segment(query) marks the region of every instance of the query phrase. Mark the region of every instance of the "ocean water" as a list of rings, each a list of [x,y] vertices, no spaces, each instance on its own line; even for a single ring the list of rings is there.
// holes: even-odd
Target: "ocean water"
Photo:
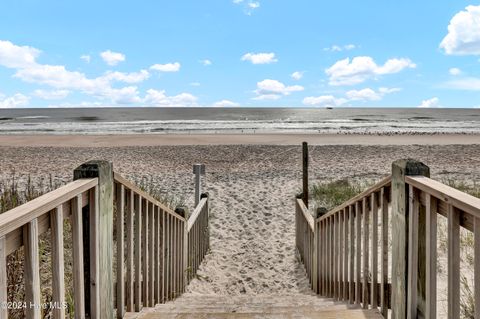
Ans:
[[[480,109],[436,109],[372,108],[307,109],[289,108],[86,108],[80,109],[0,109],[0,134],[138,134],[181,133],[185,134],[208,133],[310,133],[338,134],[434,134],[439,133],[480,134]]]

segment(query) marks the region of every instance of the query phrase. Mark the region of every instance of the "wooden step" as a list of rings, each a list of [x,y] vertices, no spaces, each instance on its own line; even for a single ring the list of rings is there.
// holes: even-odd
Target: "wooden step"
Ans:
[[[298,319],[302,318],[323,319],[380,319],[384,318],[375,310],[347,309],[349,310],[331,310],[304,312],[298,313],[293,308],[291,313],[279,313],[274,311],[261,313],[256,312],[252,313],[233,313],[229,312],[219,313],[203,313],[201,314],[193,312],[192,313],[172,314],[159,313],[154,311],[142,313],[138,318],[141,319],[258,319]]]

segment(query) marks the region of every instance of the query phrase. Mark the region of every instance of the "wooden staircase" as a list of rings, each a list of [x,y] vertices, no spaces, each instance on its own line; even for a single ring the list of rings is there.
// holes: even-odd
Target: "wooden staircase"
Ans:
[[[377,310],[364,310],[354,306],[313,295],[297,294],[283,295],[204,295],[186,293],[175,300],[167,303],[158,305],[153,308],[146,308],[135,317],[130,318],[147,319],[167,318],[165,319],[210,318],[291,318],[383,318]]]

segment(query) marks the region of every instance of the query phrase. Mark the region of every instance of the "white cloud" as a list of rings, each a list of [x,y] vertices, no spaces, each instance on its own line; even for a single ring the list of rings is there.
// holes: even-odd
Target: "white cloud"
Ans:
[[[450,89],[464,90],[471,91],[480,91],[480,78],[470,77],[462,77],[464,78],[460,78],[446,82],[443,86]]]
[[[178,62],[174,62],[176,63],[159,64],[155,64],[150,67],[150,69],[161,72],[177,72],[180,70],[181,66],[182,65]]]
[[[102,76],[91,79],[86,77],[83,73],[70,71],[66,70],[64,66],[54,65],[42,65],[38,64],[33,67],[17,70],[14,76],[21,79],[26,82],[48,85],[56,89],[71,90],[77,90],[89,95],[95,96],[102,99],[109,99],[113,102],[122,104],[129,103],[138,103],[140,100],[137,88],[132,86],[120,88],[114,88],[110,85],[112,80],[106,76]],[[129,80],[127,76],[122,80]]]
[[[307,106],[329,107],[334,107],[342,105],[348,102],[348,100],[343,98],[337,98],[331,95],[322,95],[324,96],[312,97],[307,97],[303,99],[303,104]]]
[[[204,66],[206,66],[212,65],[212,63],[209,59],[205,59],[200,61]]]
[[[242,6],[245,14],[248,15],[252,15],[253,12],[261,6],[259,5],[261,5],[259,1],[255,1],[249,0],[251,1],[239,0],[233,0],[232,2],[237,5],[238,5]]]
[[[336,52],[347,51],[352,50],[356,48],[357,47],[353,44],[348,44],[343,46],[337,45],[332,45],[331,47],[327,47],[322,50],[326,51]]]
[[[458,68],[450,68],[449,71],[450,75],[456,76],[461,74],[463,72]]]
[[[138,72],[125,73],[121,72],[108,72],[103,76],[101,77],[109,81],[115,81],[129,83],[137,83],[142,82],[150,77],[150,73],[146,70],[142,70]]]
[[[33,94],[37,97],[47,100],[58,100],[66,98],[69,94],[70,92],[67,90],[48,90],[36,89]]]
[[[121,53],[115,52],[113,52],[109,50],[103,52],[101,52],[100,55],[104,62],[111,66],[114,66],[121,62],[125,61],[126,59],[125,55]]]
[[[350,100],[370,100],[372,101],[381,100],[382,96],[379,92],[375,92],[375,91],[369,88],[364,88],[366,89],[358,90],[351,90],[347,92],[346,93],[347,98]]]
[[[260,3],[258,2],[250,2],[247,4],[250,9],[256,9],[260,7]]]
[[[289,95],[294,92],[303,91],[304,89],[303,87],[298,85],[288,86],[276,80],[266,79],[257,83],[257,88],[254,92],[258,95],[253,99],[260,100],[275,100],[285,96]]]
[[[201,86],[201,83],[197,82],[192,82],[191,81],[190,86],[198,87]]]
[[[371,78],[382,75],[397,73],[406,68],[414,68],[417,66],[409,59],[404,58],[398,59],[396,58],[387,60],[383,66],[378,66],[371,57],[365,56],[354,57],[350,62],[349,58],[338,61],[324,72],[329,76],[329,84],[334,86],[345,85],[352,85],[361,83]]]
[[[4,41],[0,40],[0,64],[8,68],[23,68],[28,67],[36,63],[36,59],[40,54],[41,50],[27,46],[18,46],[9,41]]]
[[[448,27],[448,33],[440,44],[440,48],[444,49],[446,54],[453,55],[480,55],[480,6],[476,6],[470,5],[465,8],[465,10],[458,13],[452,18]]]
[[[228,100],[223,100],[216,102],[211,106],[216,107],[238,107],[239,105],[238,103]]]
[[[439,103],[439,99],[437,97],[433,97],[433,98],[427,100],[423,100],[422,103],[417,107],[424,108],[435,108],[440,107]]]
[[[354,101],[358,100],[365,101],[367,100],[372,101],[376,101],[380,100],[387,94],[389,94],[397,92],[401,90],[402,89],[396,88],[390,88],[380,87],[377,92],[370,88],[367,88],[359,90],[351,90],[347,92],[346,91],[346,96],[350,101]]]
[[[303,99],[303,104],[309,106],[314,106],[329,107],[340,106],[353,101],[378,101],[382,99],[385,95],[397,92],[401,90],[400,88],[389,88],[381,87],[376,91],[370,88],[367,88],[359,90],[351,90],[346,92],[344,98],[339,98],[332,95],[324,95],[316,97],[307,97]]]
[[[91,56],[89,55],[84,55],[80,56],[80,59],[87,63],[90,63],[91,59]]]
[[[244,61],[249,61],[253,64],[268,64],[278,62],[278,60],[275,55],[275,53],[246,53],[246,54],[242,56],[241,60]]]
[[[0,108],[12,108],[23,107],[27,106],[30,99],[29,97],[19,93],[9,97],[5,97],[4,95],[0,94]]]
[[[299,71],[295,71],[297,72],[293,72],[291,75],[291,78],[295,80],[299,80],[302,79],[304,72]]]
[[[173,96],[167,96],[164,90],[160,91],[153,89],[149,89],[146,96],[143,101],[147,106],[173,107],[192,107],[197,106],[197,98],[191,94],[187,93],[183,93]]]

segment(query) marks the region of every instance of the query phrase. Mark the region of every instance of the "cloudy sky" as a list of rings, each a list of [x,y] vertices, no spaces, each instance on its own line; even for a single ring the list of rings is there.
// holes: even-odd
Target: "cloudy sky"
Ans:
[[[225,107],[248,106],[266,107],[271,106],[314,107],[336,106],[349,107],[479,107],[480,100],[480,4],[469,1],[383,1],[249,0],[103,1],[5,0],[0,3],[0,107],[163,106],[212,106]]]

